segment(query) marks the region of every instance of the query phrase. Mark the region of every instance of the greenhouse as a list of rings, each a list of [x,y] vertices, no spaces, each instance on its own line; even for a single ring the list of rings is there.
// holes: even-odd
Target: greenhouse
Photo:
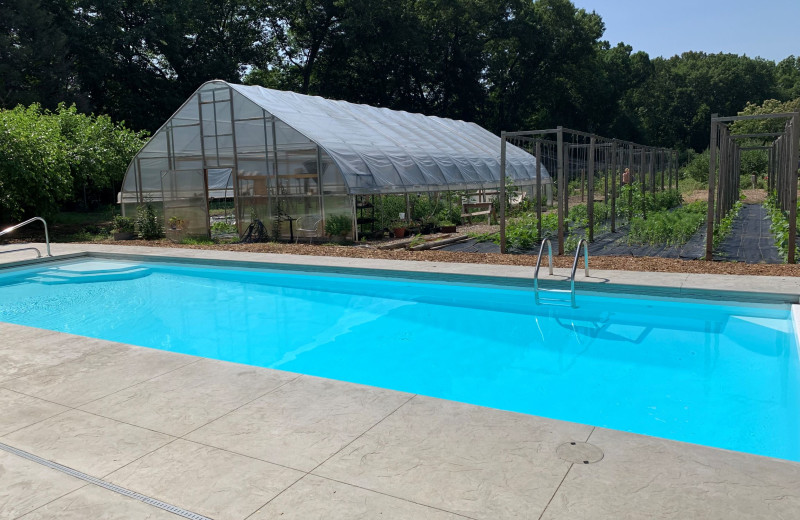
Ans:
[[[325,221],[333,217],[350,219],[351,238],[358,239],[371,219],[363,208],[374,208],[385,195],[459,193],[463,201],[498,188],[500,176],[500,138],[476,124],[332,100],[254,86],[237,85],[215,80],[203,84],[151,138],[129,165],[119,198],[124,215],[133,215],[139,205],[150,203],[182,235],[209,236],[214,216],[213,208],[221,201],[230,201],[229,221],[241,235],[252,221],[262,221],[273,239],[292,239],[302,233],[310,238],[325,236]],[[536,193],[537,167],[535,156],[511,145],[506,152],[506,174],[524,194]],[[539,166],[542,186],[549,188],[552,180],[544,166]]]

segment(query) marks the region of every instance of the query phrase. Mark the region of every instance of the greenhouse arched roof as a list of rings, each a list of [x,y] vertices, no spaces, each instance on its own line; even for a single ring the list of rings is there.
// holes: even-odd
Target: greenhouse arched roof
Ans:
[[[339,167],[351,194],[406,191],[428,191],[435,187],[442,189],[457,189],[498,186],[500,178],[500,138],[474,123],[381,108],[254,86],[227,84],[234,90],[319,145]],[[536,182],[536,158],[519,148],[507,144],[506,174],[514,180]],[[542,183],[550,183],[550,176],[542,165]]]

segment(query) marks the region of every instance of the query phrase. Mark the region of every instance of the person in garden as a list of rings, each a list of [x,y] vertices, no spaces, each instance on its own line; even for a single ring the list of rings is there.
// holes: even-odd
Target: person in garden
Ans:
[[[629,184],[630,182],[630,170],[629,168],[625,168],[623,173],[622,176],[622,184]]]

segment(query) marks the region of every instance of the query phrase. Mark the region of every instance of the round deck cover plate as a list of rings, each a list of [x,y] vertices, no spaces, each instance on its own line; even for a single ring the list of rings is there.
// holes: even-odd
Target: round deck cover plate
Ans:
[[[577,464],[588,464],[598,462],[603,459],[604,455],[602,450],[596,446],[585,442],[579,442],[568,442],[561,445],[557,448],[557,455],[564,460]]]

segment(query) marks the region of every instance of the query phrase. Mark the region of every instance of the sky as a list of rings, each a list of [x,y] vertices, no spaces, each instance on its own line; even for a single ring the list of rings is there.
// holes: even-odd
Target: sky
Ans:
[[[708,53],[730,53],[779,61],[791,55],[800,56],[800,0],[598,0],[572,0],[577,7],[597,12],[602,18],[607,28],[602,39],[607,40],[614,46],[621,41],[632,46],[634,50],[647,52],[651,58],[662,56],[667,58],[689,51],[702,51]]]

